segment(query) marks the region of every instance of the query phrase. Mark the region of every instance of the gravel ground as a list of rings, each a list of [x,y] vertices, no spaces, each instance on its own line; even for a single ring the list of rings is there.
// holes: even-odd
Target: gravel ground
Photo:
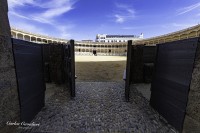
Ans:
[[[133,84],[133,87],[137,89],[149,102],[150,100],[151,93],[150,88],[151,88],[151,84],[147,84],[141,83],[139,84]]]
[[[32,127],[21,132],[25,132],[66,133],[87,133],[85,132],[94,133],[108,133],[106,132],[115,133],[127,133],[131,132],[138,133],[173,133],[177,131],[172,127],[162,118],[149,106],[149,102],[134,88],[135,86],[132,87],[131,92],[130,102],[125,102],[124,93],[124,82],[76,82],[76,96],[74,99],[70,99],[68,91],[61,89],[57,91],[54,95],[50,97],[45,107],[36,117],[32,122],[38,123],[41,125],[37,127]]]

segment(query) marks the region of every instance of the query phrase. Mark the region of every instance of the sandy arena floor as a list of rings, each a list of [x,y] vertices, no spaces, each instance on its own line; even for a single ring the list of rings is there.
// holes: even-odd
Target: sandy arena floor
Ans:
[[[108,61],[126,61],[126,57],[124,56],[75,56],[75,61],[78,62],[93,62]]]
[[[120,56],[76,56],[75,58],[76,64],[75,62],[76,75],[79,77],[75,80],[78,81],[101,81],[105,82],[110,81],[122,81],[123,79],[123,74],[124,70],[126,67],[126,57]]]

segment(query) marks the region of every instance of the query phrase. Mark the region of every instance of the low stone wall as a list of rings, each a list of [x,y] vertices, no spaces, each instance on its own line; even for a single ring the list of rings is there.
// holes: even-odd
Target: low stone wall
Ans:
[[[199,42],[197,49],[197,51],[194,66],[190,88],[188,99],[187,107],[186,112],[186,116],[184,125],[184,129],[187,133],[187,131],[194,132],[196,131],[200,132],[200,44]]]
[[[0,132],[7,132],[11,133],[13,128],[12,126],[6,126],[7,121],[15,122],[15,121],[19,122],[19,116],[20,112],[19,101],[18,97],[17,86],[15,70],[13,56],[12,49],[12,45],[10,35],[10,28],[7,15],[8,8],[7,7],[7,2],[6,0],[2,0],[0,3],[0,30]]]

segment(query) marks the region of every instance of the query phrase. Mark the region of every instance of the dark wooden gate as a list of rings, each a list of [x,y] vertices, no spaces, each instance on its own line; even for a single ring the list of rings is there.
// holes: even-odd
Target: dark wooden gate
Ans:
[[[128,41],[128,48],[127,55],[126,70],[126,75],[125,80],[126,78],[125,87],[125,98],[127,102],[129,101],[130,91],[131,77],[130,78],[131,74],[131,63],[132,57],[131,59],[132,55],[131,57],[132,53],[132,41]]]
[[[68,45],[63,45],[64,47],[64,56],[65,68],[65,72],[66,78],[65,76],[67,87],[70,89],[71,97],[75,97],[75,61],[74,46],[74,40],[70,40],[67,44]]]
[[[185,116],[186,109],[188,98],[188,96],[194,63],[198,40],[198,38],[192,38],[194,39],[190,39],[160,44],[157,45],[157,50],[156,67],[151,88],[151,97],[150,102],[151,106],[155,109],[172,125],[181,132]]]
[[[138,45],[134,45],[132,41],[128,41],[127,61],[126,68],[126,75],[125,80],[126,78],[125,89],[125,95],[126,101],[129,101],[130,89],[130,84],[139,83],[143,83],[143,82],[147,83],[151,82],[152,77],[154,68],[154,64],[156,53],[156,46],[150,46]]]
[[[42,45],[24,41],[20,40],[13,39],[12,41],[13,45],[13,49],[15,62],[16,71],[18,87],[19,96],[20,104],[20,115],[21,121],[28,122],[30,122],[41,109],[44,105],[45,91],[44,72],[43,67]]]

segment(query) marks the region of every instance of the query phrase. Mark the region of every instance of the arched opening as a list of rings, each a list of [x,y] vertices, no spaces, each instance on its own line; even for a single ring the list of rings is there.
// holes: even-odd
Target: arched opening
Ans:
[[[89,49],[86,49],[86,52],[89,52]]]
[[[41,38],[37,38],[37,43],[42,43],[42,39]]]
[[[24,39],[24,35],[19,33],[17,35],[17,39],[23,40]]]
[[[31,40],[30,36],[26,35],[24,37],[25,42],[26,41],[31,41]]]
[[[189,38],[193,38],[197,36],[196,31],[192,31],[194,32],[190,32],[188,35]]]
[[[179,36],[175,36],[171,39],[174,41],[180,40],[179,39],[180,37]]]
[[[52,40],[48,40],[48,43],[52,43]]]
[[[188,38],[188,34],[184,34],[180,35],[180,40],[187,39]]]
[[[48,41],[46,39],[42,39],[42,41],[43,43],[47,43]]]
[[[97,56],[97,52],[94,48],[93,53],[93,55]]]
[[[16,38],[17,34],[16,33],[12,31],[11,34],[12,38]]]
[[[31,42],[36,42],[36,37],[31,37]]]

